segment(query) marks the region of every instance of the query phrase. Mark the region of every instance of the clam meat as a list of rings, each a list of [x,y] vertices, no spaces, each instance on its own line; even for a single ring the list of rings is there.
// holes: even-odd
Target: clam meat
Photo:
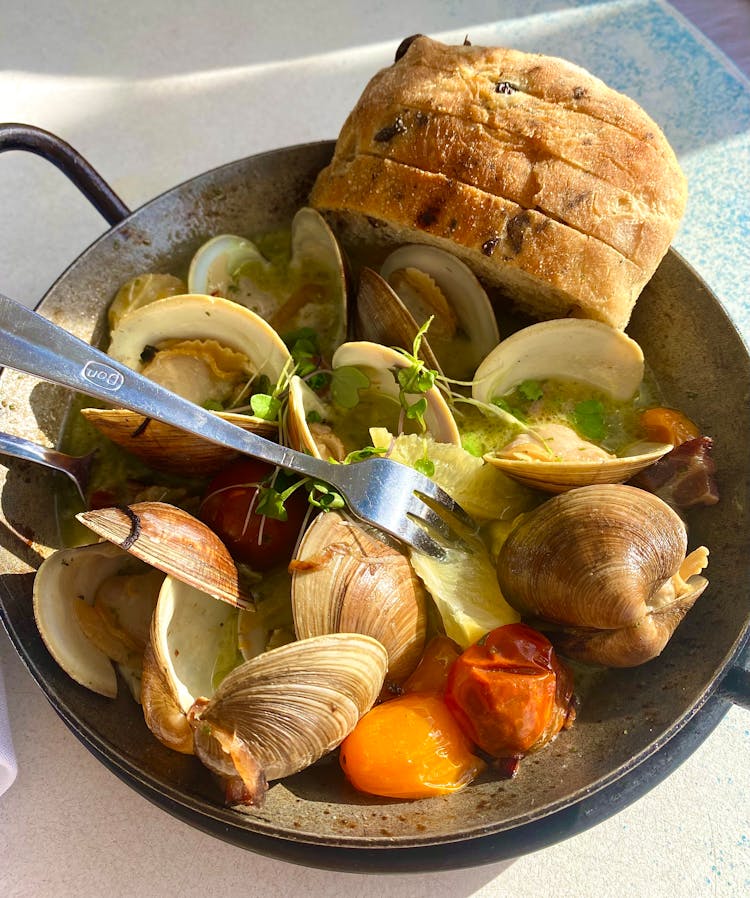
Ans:
[[[192,294],[155,300],[121,318],[111,335],[109,355],[186,399],[215,411],[232,423],[267,437],[274,437],[278,431],[277,422],[249,414],[252,393],[257,390],[266,392],[279,381],[291,358],[285,344],[268,324],[249,310],[221,298]],[[124,409],[82,409],[82,415],[109,439],[155,468],[176,474],[191,475],[213,473],[237,453]]]
[[[296,213],[291,226],[291,246],[285,239],[272,248],[266,239],[268,258],[252,241],[233,235],[221,235],[210,240],[197,251],[190,265],[188,288],[192,292],[224,297],[251,309],[284,336],[304,328],[315,331],[322,356],[329,362],[335,350],[346,338],[347,309],[344,264],[340,248],[331,230],[320,214],[306,206]]]
[[[672,445],[641,440],[637,434],[636,406],[644,374],[644,359],[639,345],[622,332],[595,321],[563,318],[526,327],[501,342],[484,360],[475,373],[471,398],[486,408],[494,406],[502,412],[504,426],[497,427],[497,438],[487,427],[485,459],[527,486],[553,493],[589,484],[624,482],[671,450]]]

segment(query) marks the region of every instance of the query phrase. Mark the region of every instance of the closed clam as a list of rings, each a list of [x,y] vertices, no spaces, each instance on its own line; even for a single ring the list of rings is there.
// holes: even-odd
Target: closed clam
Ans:
[[[308,528],[293,562],[292,605],[296,634],[301,639],[334,632],[354,632],[366,634],[380,641],[388,651],[388,681],[403,681],[416,667],[424,648],[426,628],[426,592],[404,553],[383,538],[375,531],[338,512],[332,511],[318,516]]]
[[[240,665],[223,680],[211,699],[197,699],[187,715],[194,732],[196,752],[206,766],[227,779],[227,798],[230,803],[261,804],[268,782],[300,771],[339,745],[375,701],[382,687],[388,661],[386,649],[377,640],[362,634],[336,633],[297,641],[265,653]]]
[[[266,322],[250,311],[225,299],[205,295],[187,294],[156,300],[122,317],[112,333],[108,352],[112,357],[193,402],[213,408],[228,408],[216,413],[243,428],[272,438],[279,432],[277,423],[237,411],[247,406],[255,384],[277,382],[289,359],[288,350],[278,335]],[[83,416],[111,440],[155,468],[177,474],[211,474],[237,453],[127,410],[90,408],[82,411]]]
[[[472,390],[473,399],[486,404],[504,404],[515,388],[537,391],[541,399],[546,383],[555,383],[559,395],[568,391],[571,396],[585,396],[587,387],[610,403],[633,403],[643,380],[645,359],[638,344],[622,332],[592,320],[562,319],[535,324],[519,331],[500,343],[485,359],[475,373]],[[671,445],[640,440],[635,437],[613,451],[600,445],[605,431],[591,435],[577,432],[584,427],[585,414],[571,422],[562,412],[540,412],[533,404],[523,422],[516,420],[516,434],[510,439],[503,438],[500,444],[485,455],[485,459],[525,485],[548,492],[556,493],[587,484],[624,482],[671,450]],[[596,400],[570,402],[574,409],[585,409],[590,416],[594,406],[604,409],[603,401]]]
[[[357,301],[357,317],[360,333],[366,339],[410,349],[417,331],[428,319],[432,319],[426,338],[425,359],[430,367],[443,371],[449,377],[467,381],[480,362],[500,340],[494,312],[487,294],[471,270],[455,256],[439,248],[420,244],[410,244],[397,249],[386,258],[380,270],[380,277],[364,273]]]
[[[506,599],[524,615],[551,627],[549,636],[575,658],[615,666],[633,666],[659,654],[682,618],[708,583],[700,574],[707,561],[708,552],[703,546],[687,555],[687,532],[681,519],[668,505],[654,495],[624,484],[600,484],[575,489],[554,497],[521,518],[499,551],[497,566],[499,584]]]
[[[400,398],[400,388],[397,377],[399,372],[410,368],[411,364],[406,356],[394,349],[365,341],[354,341],[341,345],[332,359],[333,381],[332,397],[324,399],[317,395],[299,378],[291,377],[286,425],[291,445],[318,457],[343,459],[348,453],[370,445],[370,427],[385,426],[391,433],[398,433],[402,427],[412,423],[404,416]],[[460,445],[460,435],[450,408],[437,387],[433,386],[423,394],[405,394],[407,403],[425,399],[424,422],[426,429],[437,441]],[[342,384],[337,397],[336,384]]]

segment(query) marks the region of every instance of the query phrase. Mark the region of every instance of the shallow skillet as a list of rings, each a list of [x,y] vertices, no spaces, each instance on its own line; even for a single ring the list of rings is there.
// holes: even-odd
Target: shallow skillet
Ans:
[[[749,629],[750,437],[750,360],[739,336],[714,296],[680,257],[670,251],[640,299],[629,332],[640,344],[669,402],[683,410],[714,438],[721,503],[689,515],[690,548],[705,543],[710,549],[709,586],[659,658],[635,670],[601,672],[581,681],[582,706],[576,725],[539,754],[525,759],[515,780],[505,782],[488,776],[454,797],[401,803],[362,796],[347,786],[333,758],[272,787],[264,810],[243,816],[224,807],[216,785],[197,760],[164,749],[146,729],[141,713],[123,688],[112,702],[75,685],[52,661],[35,630],[30,601],[34,572],[47,552],[61,543],[54,524],[59,475],[12,461],[0,484],[0,612],[14,645],[58,714],[94,755],[141,794],[174,815],[211,834],[254,851],[315,866],[347,870],[432,870],[472,865],[516,856],[567,837],[613,814],[669,773],[717,725],[731,699],[750,707],[750,673],[741,664]],[[97,341],[104,331],[105,309],[119,285],[143,271],[181,272],[200,243],[221,232],[250,235],[286,224],[305,200],[315,175],[331,156],[332,142],[292,147],[248,158],[205,173],[165,193],[132,214],[73,150],[49,134],[24,126],[0,126],[0,149],[27,149],[48,157],[71,177],[113,226],[57,280],[38,307],[43,314],[84,339]],[[0,378],[2,429],[53,445],[59,438],[70,397],[58,389],[6,370]]]

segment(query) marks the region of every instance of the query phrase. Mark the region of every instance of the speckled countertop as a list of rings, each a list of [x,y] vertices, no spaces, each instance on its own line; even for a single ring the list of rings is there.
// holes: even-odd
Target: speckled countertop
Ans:
[[[468,33],[473,43],[498,43],[569,57],[635,98],[662,125],[688,175],[691,191],[688,210],[675,245],[720,297],[747,340],[750,336],[750,196],[750,85],[687,21],[659,2],[592,3],[557,0],[371,2],[366,6],[323,0],[314,8],[288,2],[129,2],[5,2],[0,5],[0,119],[32,122],[60,134],[87,156],[132,207],[206,169],[268,148],[334,136],[370,74],[389,61],[401,37],[419,31],[456,41]],[[5,896],[201,896],[208,892],[261,896],[342,894],[353,888],[362,896],[517,896],[694,898],[750,895],[750,713],[734,707],[688,761],[639,801],[586,833],[517,860],[454,872],[386,877],[310,870],[241,851],[174,820],[130,790],[87,753],[56,716],[1,633],[0,654],[19,769],[17,781],[0,800],[0,885]],[[61,270],[105,228],[98,217],[57,173],[37,159],[13,153],[0,159],[2,291],[33,306]],[[703,3],[682,0],[679,5],[747,66],[750,6],[746,1]],[[723,229],[706,228],[706,214],[721,209]]]

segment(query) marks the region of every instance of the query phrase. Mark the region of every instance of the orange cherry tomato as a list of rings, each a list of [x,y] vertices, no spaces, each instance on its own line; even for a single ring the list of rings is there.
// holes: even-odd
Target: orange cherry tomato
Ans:
[[[370,794],[401,799],[420,798],[456,792],[468,785],[484,767],[484,762],[472,753],[473,747],[440,697],[433,694],[410,693],[378,705],[365,714],[341,746],[340,763],[347,777],[356,789]]]
[[[420,692],[434,692],[442,695],[450,668],[460,655],[460,650],[450,637],[440,635],[432,638],[427,645],[417,667],[402,685],[403,693]]]
[[[697,426],[686,416],[680,411],[664,407],[656,407],[644,411],[640,417],[640,423],[648,440],[658,442],[669,443],[676,446],[700,436],[700,432]]]
[[[556,657],[553,647],[543,635],[524,624],[511,624],[494,629],[476,644],[466,649],[450,670],[445,693],[445,702],[471,740],[489,754],[498,757],[521,755],[539,749],[558,733],[566,722],[570,711],[573,689],[572,675]]]

